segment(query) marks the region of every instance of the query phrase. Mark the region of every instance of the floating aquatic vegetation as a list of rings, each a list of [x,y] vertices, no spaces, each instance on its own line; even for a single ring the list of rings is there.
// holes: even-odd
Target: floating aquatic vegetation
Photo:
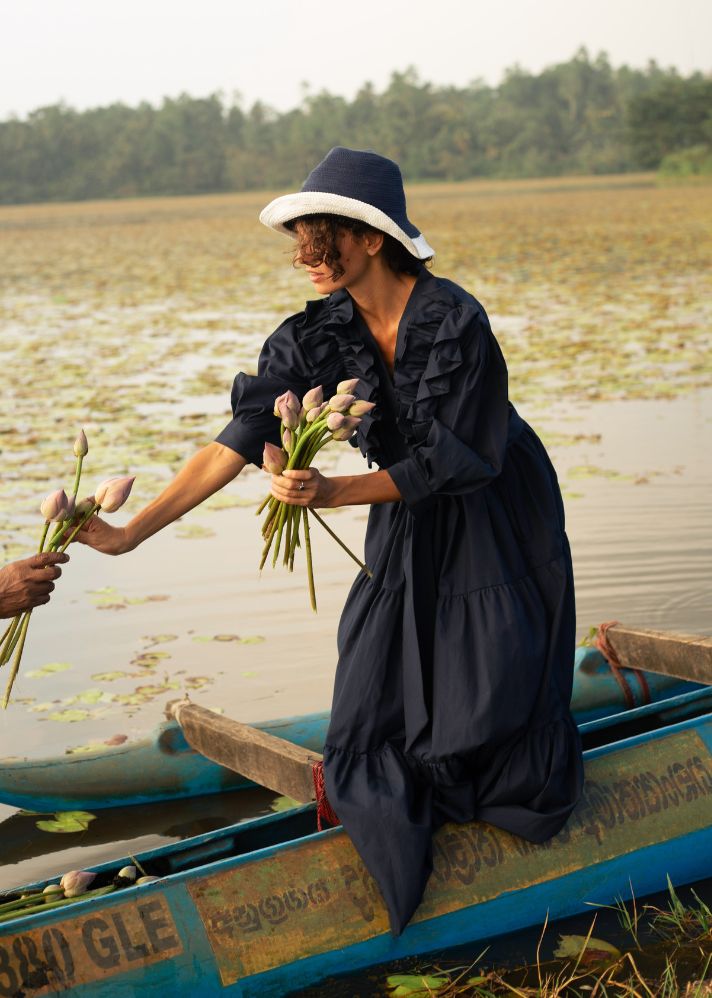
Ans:
[[[97,817],[89,811],[80,811],[56,812],[52,819],[43,819],[35,822],[37,828],[43,831],[55,833],[70,833],[84,831],[88,828],[90,822]],[[74,890],[80,886],[79,881],[75,880],[67,884],[60,883],[60,886],[68,887],[70,890]],[[92,878],[84,882],[84,891],[95,875],[87,875]],[[65,890],[65,896],[70,896]],[[79,889],[77,893],[83,893]]]
[[[55,662],[53,663],[49,663],[38,669],[28,671],[26,674],[26,678],[41,678],[65,671],[69,670],[73,667],[70,663],[60,662]]]

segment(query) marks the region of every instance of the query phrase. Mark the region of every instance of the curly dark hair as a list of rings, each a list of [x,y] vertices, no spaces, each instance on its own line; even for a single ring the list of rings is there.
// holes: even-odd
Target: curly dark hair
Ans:
[[[370,233],[379,233],[383,235],[383,246],[381,252],[386,263],[393,272],[417,276],[424,264],[429,263],[431,258],[420,260],[408,251],[403,244],[390,235],[359,220],[339,215],[322,213],[305,215],[286,223],[288,228],[297,234],[297,245],[292,264],[297,266],[303,263],[325,263],[332,271],[334,278],[339,279],[345,272],[339,263],[340,254],[335,241],[340,230],[346,229],[358,238]],[[297,224],[302,228],[297,233]]]

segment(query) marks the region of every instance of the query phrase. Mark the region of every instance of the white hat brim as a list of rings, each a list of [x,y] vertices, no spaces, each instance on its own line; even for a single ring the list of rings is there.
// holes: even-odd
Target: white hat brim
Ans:
[[[295,237],[295,233],[287,227],[286,223],[304,215],[315,214],[335,214],[359,220],[390,235],[402,244],[412,255],[419,259],[425,259],[434,256],[434,251],[422,234],[414,238],[409,237],[391,218],[379,209],[365,202],[335,194],[308,191],[281,196],[269,203],[261,212],[259,218],[260,222],[276,231]]]

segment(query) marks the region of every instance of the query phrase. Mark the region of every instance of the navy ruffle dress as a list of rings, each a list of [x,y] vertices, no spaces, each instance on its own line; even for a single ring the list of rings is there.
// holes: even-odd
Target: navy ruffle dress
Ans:
[[[216,439],[260,466],[264,441],[279,443],[278,424],[272,413],[275,396],[290,388],[299,395],[322,383],[327,397],[344,378],[359,377],[358,396],[377,405],[362,421],[356,441],[368,461],[388,470],[404,500],[370,507],[364,558],[374,577],[359,573],[348,596],[338,630],[339,661],[323,763],[329,800],[383,894],[393,931],[399,933],[415,911],[430,873],[433,829],[445,822],[481,819],[538,843],[560,830],[580,795],[582,780],[581,742],[569,711],[575,639],[574,580],[556,474],[538,437],[508,402],[506,365],[481,305],[463,289],[422,269],[399,325],[392,378],[375,341],[345,290],[306,305],[305,311],[285,321],[264,344],[256,377],[238,374],[232,391],[233,420]]]

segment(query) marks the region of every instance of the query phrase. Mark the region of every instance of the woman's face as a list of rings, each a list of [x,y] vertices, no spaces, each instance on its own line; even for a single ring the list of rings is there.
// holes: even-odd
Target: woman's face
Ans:
[[[297,262],[304,267],[315,290],[321,294],[329,294],[341,288],[351,288],[359,284],[368,273],[375,255],[372,243],[366,236],[357,237],[347,229],[339,229],[336,238],[336,245],[340,254],[338,262],[344,273],[335,278],[332,269],[323,262],[310,257],[308,244],[302,248]]]

